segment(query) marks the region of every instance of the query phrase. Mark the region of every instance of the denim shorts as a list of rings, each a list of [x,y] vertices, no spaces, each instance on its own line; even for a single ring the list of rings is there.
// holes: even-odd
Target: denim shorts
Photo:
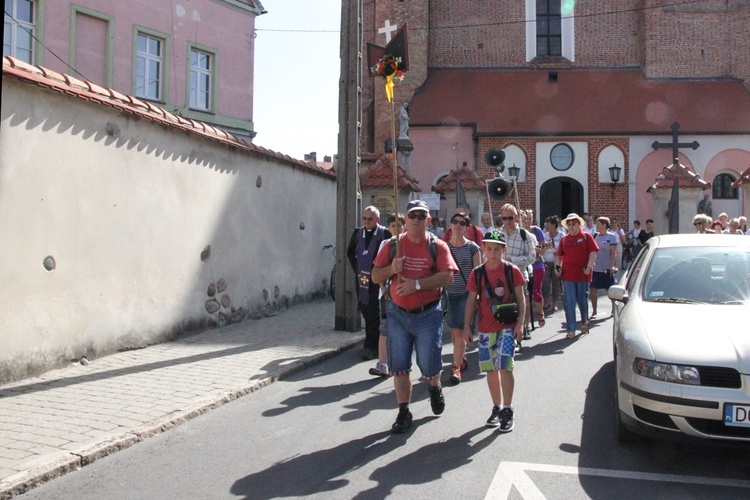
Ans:
[[[410,373],[412,366],[412,354],[416,350],[417,365],[424,376],[431,378],[439,374],[442,368],[442,333],[443,315],[440,306],[415,314],[408,313],[400,309],[392,302],[388,300],[387,307],[387,328],[388,332],[387,341],[388,363],[391,373],[395,375],[402,375]]]
[[[446,318],[448,326],[453,329],[464,329],[464,319],[466,304],[468,297],[468,293],[461,295],[447,295],[447,314]]]
[[[514,367],[514,358],[516,342],[514,338],[514,328],[508,328],[495,332],[486,333],[480,332],[478,350],[480,371],[487,372],[502,370],[512,372]]]

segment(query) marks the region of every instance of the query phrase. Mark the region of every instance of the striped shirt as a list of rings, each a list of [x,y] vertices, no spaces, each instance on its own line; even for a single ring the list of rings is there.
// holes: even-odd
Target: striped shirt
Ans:
[[[476,254],[480,252],[480,248],[474,241],[469,241],[464,246],[455,247],[448,241],[448,245],[456,263],[460,270],[455,273],[453,283],[445,287],[447,293],[452,296],[467,294],[467,281],[474,267],[473,259]]]

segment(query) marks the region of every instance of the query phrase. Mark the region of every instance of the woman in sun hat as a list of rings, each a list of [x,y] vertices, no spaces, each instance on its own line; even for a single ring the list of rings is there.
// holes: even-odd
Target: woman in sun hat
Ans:
[[[576,304],[581,312],[581,334],[587,334],[589,329],[588,314],[589,288],[593,273],[595,259],[599,248],[593,236],[582,229],[584,225],[583,219],[575,213],[570,213],[562,223],[569,232],[560,242],[555,262],[555,272],[561,279],[563,284],[564,306],[566,321],[567,338],[571,339],[575,337],[576,323]]]

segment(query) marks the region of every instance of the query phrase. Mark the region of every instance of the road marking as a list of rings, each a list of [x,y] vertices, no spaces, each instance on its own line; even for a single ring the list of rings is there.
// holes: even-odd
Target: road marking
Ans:
[[[484,500],[507,500],[513,485],[525,500],[542,500],[546,498],[526,473],[527,471],[555,473],[560,474],[584,475],[613,478],[703,485],[727,487],[750,488],[750,481],[746,480],[727,479],[695,476],[688,476],[617,470],[599,469],[552,465],[511,462],[501,462]]]

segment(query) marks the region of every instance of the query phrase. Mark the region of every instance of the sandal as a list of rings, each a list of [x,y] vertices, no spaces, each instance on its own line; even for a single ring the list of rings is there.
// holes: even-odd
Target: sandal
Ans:
[[[575,332],[573,331],[568,331],[566,335],[566,338],[569,339],[573,339],[575,336]]]
[[[544,314],[541,314],[541,315],[538,320],[539,326],[541,327],[545,326],[546,321],[545,318]]]
[[[589,333],[589,324],[587,323],[582,325],[581,326],[581,335],[584,335]]]

